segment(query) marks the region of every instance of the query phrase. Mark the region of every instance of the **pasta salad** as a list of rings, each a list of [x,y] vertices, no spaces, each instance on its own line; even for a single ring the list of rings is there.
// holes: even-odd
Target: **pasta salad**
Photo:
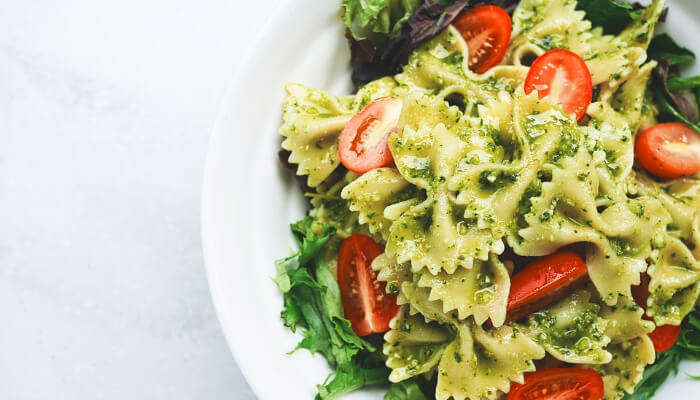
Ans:
[[[317,399],[331,399],[368,385],[387,385],[386,399],[561,399],[649,399],[682,358],[700,359],[700,179],[700,130],[697,98],[699,77],[679,77],[678,66],[694,61],[694,53],[654,30],[667,11],[663,0],[653,0],[646,7],[604,0],[443,1],[437,0],[342,0],[351,51],[355,94],[337,95],[296,83],[286,84],[281,128],[281,162],[296,174],[311,207],[306,218],[291,225],[299,250],[277,262],[276,282],[283,294],[282,323],[303,335],[298,347],[323,355],[334,371],[318,388]]]

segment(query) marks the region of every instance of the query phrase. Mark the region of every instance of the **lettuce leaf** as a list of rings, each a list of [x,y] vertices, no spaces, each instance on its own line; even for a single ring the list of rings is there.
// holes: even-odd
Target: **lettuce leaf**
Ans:
[[[414,379],[412,379],[392,384],[384,397],[384,400],[428,400],[428,398]]]
[[[628,3],[611,0],[579,0],[576,8],[586,13],[586,19],[590,21],[594,26],[601,26],[606,34],[617,34],[640,15],[641,10]]]
[[[422,0],[343,0],[342,3],[344,10],[343,20],[353,36],[357,39],[364,39],[371,36],[374,40],[382,41],[382,34],[386,37],[391,38],[398,36],[401,32],[402,26],[420,4]]]
[[[369,385],[378,385],[387,384],[390,371],[384,364],[384,360],[377,351],[377,353],[363,353],[350,363],[339,366],[336,370],[327,377],[323,384],[318,385],[318,393],[316,397],[317,400],[331,400]]]
[[[363,350],[371,352],[376,350],[371,344],[360,338],[353,332],[350,322],[344,318],[339,288],[327,262],[323,258],[325,247],[334,233],[334,229],[326,226],[321,235],[317,236],[311,230],[312,219],[308,217],[291,226],[299,250],[290,256],[276,262],[277,275],[273,279],[283,293],[284,305],[281,315],[284,324],[293,331],[302,327],[303,337],[297,348],[306,348],[313,353],[321,353],[332,367],[340,366],[351,363],[354,356]]]

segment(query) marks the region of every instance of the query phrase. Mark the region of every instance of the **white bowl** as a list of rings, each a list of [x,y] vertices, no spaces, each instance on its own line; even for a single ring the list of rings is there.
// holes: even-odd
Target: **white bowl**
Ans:
[[[288,0],[271,16],[240,66],[224,100],[210,143],[204,178],[202,205],[202,231],[205,262],[213,300],[222,328],[238,364],[254,392],[262,399],[312,399],[316,387],[330,372],[322,356],[311,356],[305,349],[290,356],[285,354],[294,348],[300,337],[283,327],[279,317],[283,298],[270,278],[274,275],[274,260],[289,253],[292,243],[288,225],[304,215],[305,203],[295,181],[279,167],[277,157],[280,141],[278,132],[284,83],[294,81],[340,94],[350,92],[349,54],[339,13],[340,0]],[[700,52],[699,36],[700,4],[692,0],[673,2],[667,26],[679,42]],[[699,387],[681,373],[657,394],[657,398],[688,398],[687,394]],[[378,391],[362,391],[347,397],[373,399],[381,398]],[[694,373],[700,373],[696,364]]]

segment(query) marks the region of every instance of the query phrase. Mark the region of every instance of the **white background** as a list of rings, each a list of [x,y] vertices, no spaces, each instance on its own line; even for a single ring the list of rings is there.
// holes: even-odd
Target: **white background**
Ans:
[[[279,1],[205,0],[1,0],[0,5],[0,398],[12,400],[37,399],[254,399],[237,368],[221,333],[210,301],[201,256],[199,218],[201,177],[210,131],[229,80],[247,44],[267,18],[264,10],[275,6]]]

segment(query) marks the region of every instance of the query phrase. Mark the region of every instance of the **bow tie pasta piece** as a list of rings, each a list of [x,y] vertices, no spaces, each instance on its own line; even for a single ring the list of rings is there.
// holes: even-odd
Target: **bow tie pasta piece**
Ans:
[[[411,271],[409,263],[398,263],[395,258],[389,257],[385,252],[373,260],[372,268],[378,272],[377,277],[378,281],[386,282],[386,291],[397,296],[397,304],[402,305],[409,305],[409,311],[410,315],[421,314],[426,321],[434,321],[446,324],[450,324],[457,320],[455,316],[444,312],[442,303],[438,301],[429,300],[430,289],[418,287],[416,283],[416,278]]]
[[[599,365],[590,365],[586,367],[596,370],[602,375],[605,389],[604,396],[604,400],[619,400],[627,393],[633,393],[636,386],[642,379],[644,370],[646,366],[653,363],[655,359],[654,345],[647,335],[640,336],[623,342],[610,344],[606,349],[611,353],[612,357],[610,363]]]
[[[448,188],[457,192],[456,202],[465,207],[465,218],[477,218],[481,225],[487,225],[501,236],[505,235],[507,227],[512,226],[515,220],[515,214],[530,186],[538,185],[538,176],[549,154],[559,158],[559,153],[569,153],[572,141],[579,140],[578,127],[575,122],[545,100],[539,100],[535,94],[526,95],[519,89],[512,99],[502,104],[501,110],[504,117],[497,120],[491,120],[487,117],[490,111],[482,110],[484,124],[488,126],[487,131],[492,142],[486,142],[486,149],[478,148],[470,153],[458,164],[455,174],[448,181]],[[473,133],[468,136],[472,141],[481,136]]]
[[[700,219],[700,179],[688,177],[679,179],[665,183],[658,184],[642,173],[637,173],[636,189],[642,194],[657,198],[664,206],[671,215],[672,223],[668,229],[670,234],[682,240],[693,251],[696,258],[700,258],[700,238],[694,231],[697,224]]]
[[[605,391],[604,400],[617,400],[624,396],[625,392],[630,393],[641,379],[645,366],[654,362],[655,356],[653,344],[647,335],[655,329],[653,322],[642,319],[643,311],[631,298],[621,297],[615,306],[602,305],[600,314],[602,318],[608,321],[605,331],[606,336],[610,337],[611,341],[606,350],[612,354],[612,361],[608,364],[591,364],[586,367],[598,371],[603,377]]]
[[[601,307],[591,301],[591,292],[587,290],[580,290],[549,308],[531,315],[523,327],[524,331],[550,354],[561,361],[578,364],[601,364],[608,363],[611,359],[611,354],[604,349],[611,340],[605,333],[608,321],[598,315]]]
[[[499,392],[509,392],[511,381],[522,382],[524,373],[535,369],[532,359],[542,359],[545,354],[541,347],[528,337],[509,325],[487,331],[469,321],[458,326],[458,337],[444,350],[438,366],[438,375],[436,391],[436,400],[491,399],[497,399]]]
[[[427,288],[418,287],[415,276],[413,282],[403,282],[400,289],[409,304],[409,311],[411,315],[421,314],[426,321],[434,321],[446,325],[454,324],[459,320],[454,313],[445,313],[443,305],[440,301],[430,300],[430,290]]]
[[[636,304],[633,299],[622,296],[615,306],[610,306],[603,304],[601,308],[600,316],[609,322],[605,330],[605,335],[609,337],[612,344],[628,341],[647,334],[653,331],[655,327],[653,322],[642,319],[644,313],[644,309]]]
[[[299,84],[287,84],[285,90],[287,94],[283,107],[283,123],[280,129],[280,134],[286,138],[282,144],[282,148],[290,151],[289,162],[298,164],[297,175],[308,175],[308,183],[309,187],[315,187],[329,176],[340,163],[337,153],[337,138],[340,133],[353,114],[351,107],[354,96],[334,96],[322,91],[309,88]]]
[[[411,283],[413,279],[412,273],[409,265],[397,263],[395,259],[389,257],[386,253],[382,253],[374,259],[371,266],[377,273],[377,281],[386,282],[386,292],[397,296],[397,304],[401,305],[408,304],[408,300],[401,290],[403,283]]]
[[[397,167],[404,179],[426,192],[426,200],[407,209],[394,220],[390,230],[386,248],[387,253],[401,263],[410,260],[414,273],[426,267],[433,275],[442,270],[452,273],[460,266],[471,267],[474,258],[486,260],[490,252],[502,253],[504,244],[490,232],[463,218],[464,210],[454,202],[452,193],[447,186],[447,181],[453,174],[458,161],[476,148],[471,142],[463,140],[460,133],[469,128],[460,117],[459,111],[454,107],[450,107],[442,100],[425,96],[409,96],[405,100],[397,131],[389,137],[389,144]]]
[[[679,325],[684,317],[694,308],[700,293],[700,264],[682,241],[667,235],[663,242],[659,243],[660,247],[652,256],[652,262],[648,270],[650,278],[649,289],[650,293],[647,312],[653,317],[658,325],[670,324]]]
[[[312,207],[308,214],[313,217],[312,230],[319,236],[327,225],[336,228],[336,233],[340,238],[345,238],[358,231],[358,214],[353,211],[347,201],[340,197],[342,189],[357,179],[358,175],[348,171],[343,178],[323,190],[323,192],[309,193],[305,195],[310,198],[310,202]]]
[[[413,91],[422,91],[430,94],[441,91],[445,87],[455,85],[464,85],[469,78],[474,75],[465,67],[467,50],[466,44],[457,30],[451,25],[437,36],[423,44],[410,55],[408,62],[403,68],[403,72],[395,76],[396,81]]]
[[[480,326],[489,318],[494,326],[499,327],[504,323],[506,315],[506,308],[510,287],[510,278],[505,267],[495,255],[491,255],[488,261],[476,261],[471,269],[461,268],[451,274],[442,271],[436,275],[426,273],[420,274],[417,286],[430,289],[429,300],[442,302],[445,314],[457,309],[459,319],[465,319],[470,316],[474,317],[475,322]]]
[[[387,356],[386,365],[392,370],[389,377],[390,382],[399,382],[414,376],[431,372],[435,369],[443,354],[444,350],[453,339],[455,335],[451,328],[432,322],[427,322],[419,315],[409,315],[407,307],[402,307],[399,313],[390,323],[391,330],[384,335],[385,344],[382,352]]]
[[[653,316],[657,324],[679,324],[690,311],[700,295],[700,234],[700,181],[694,178],[685,178],[662,184],[658,184],[639,172],[636,176],[636,185],[629,184],[642,195],[655,198],[661,203],[670,216],[666,229],[657,233],[654,237],[651,264],[648,269],[648,273],[651,278],[648,313]]]
[[[359,223],[368,225],[370,232],[375,233],[380,233],[384,239],[388,238],[392,221],[385,215],[387,207],[391,207],[389,215],[393,214],[391,210],[400,210],[399,214],[404,210],[424,200],[424,196],[417,187],[407,182],[395,168],[378,168],[364,174],[354,181],[343,188],[341,196],[349,202],[349,209],[359,214]]]
[[[387,77],[367,84],[355,95],[335,96],[323,91],[309,88],[300,84],[290,83],[285,86],[286,95],[283,105],[282,124],[279,133],[286,138],[282,143],[282,148],[290,151],[289,162],[298,164],[297,175],[308,175],[308,186],[315,187],[328,178],[340,163],[338,155],[338,136],[352,116],[373,99],[391,95],[397,84],[392,78]]]
[[[631,72],[625,80],[620,81],[618,86],[614,88],[606,86],[601,87],[597,101],[588,106],[588,114],[594,119],[590,125],[595,126],[603,121],[611,121],[620,120],[629,126],[630,131],[636,131],[655,124],[653,109],[646,103],[651,102],[647,97],[647,86],[651,77],[651,72],[657,65],[656,61],[650,61]],[[624,143],[632,144],[631,136],[626,134],[618,136]]]

